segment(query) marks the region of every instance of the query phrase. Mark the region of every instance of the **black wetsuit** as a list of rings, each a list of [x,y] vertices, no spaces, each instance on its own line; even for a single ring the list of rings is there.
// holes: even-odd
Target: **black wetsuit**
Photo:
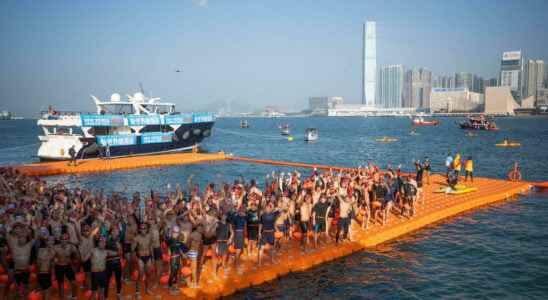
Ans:
[[[177,282],[179,272],[181,264],[181,258],[182,252],[185,247],[179,239],[167,238],[166,241],[171,254],[170,259],[170,271],[168,284],[171,288],[175,282]]]

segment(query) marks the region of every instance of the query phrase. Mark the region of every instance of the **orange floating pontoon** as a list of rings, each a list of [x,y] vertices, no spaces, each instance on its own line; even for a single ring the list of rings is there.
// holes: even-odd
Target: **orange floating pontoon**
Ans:
[[[455,215],[499,201],[510,199],[517,195],[527,193],[530,188],[530,184],[526,182],[512,182],[501,180],[482,178],[475,178],[473,183],[466,184],[478,188],[478,191],[467,194],[456,195],[432,193],[441,186],[445,178],[440,175],[431,175],[432,184],[424,187],[425,203],[419,203],[414,217],[409,219],[392,213],[387,224],[383,227],[379,221],[369,226],[368,230],[364,230],[357,224],[353,224],[351,231],[352,242],[345,242],[337,245],[333,243],[322,245],[317,249],[313,249],[312,242],[309,246],[310,252],[302,253],[298,240],[282,243],[282,250],[277,253],[274,263],[270,262],[269,256],[265,256],[261,267],[257,266],[257,254],[242,257],[239,272],[232,267],[225,277],[222,271],[219,278],[213,276],[214,267],[212,261],[207,261],[202,272],[201,281],[198,288],[180,288],[181,295],[176,296],[169,294],[165,288],[160,288],[154,292],[155,296],[149,296],[143,295],[143,299],[179,299],[183,298],[202,299],[213,299],[229,295],[237,291],[262,284],[292,272],[301,272],[323,263],[334,260],[364,249],[376,246],[382,243],[402,236]]]
[[[231,265],[228,272],[217,278],[213,273],[215,269],[211,260],[206,261],[198,288],[180,288],[180,295],[171,295],[166,288],[159,288],[153,291],[153,295],[146,295],[141,291],[142,299],[179,299],[183,298],[202,299],[212,299],[229,295],[239,290],[262,284],[292,272],[301,272],[325,262],[339,258],[360,250],[378,245],[455,215],[499,201],[505,200],[521,194],[527,193],[533,184],[526,182],[512,182],[504,180],[481,178],[475,178],[473,183],[465,183],[471,187],[477,188],[476,192],[458,194],[432,193],[445,183],[445,177],[435,174],[430,177],[432,184],[423,187],[424,202],[419,201],[415,216],[411,218],[391,214],[387,224],[383,226],[377,221],[370,225],[368,230],[364,230],[356,224],[352,226],[350,235],[352,242],[345,242],[337,245],[333,243],[321,245],[317,250],[310,246],[310,252],[302,253],[298,241],[284,242],[273,263],[268,256],[264,257],[262,267],[256,265],[257,254],[243,256],[240,263],[240,270],[235,270]],[[25,165],[16,167],[27,175],[48,175],[66,173],[107,171],[132,168],[193,163],[218,160],[227,160],[285,166],[340,170],[348,169],[319,165],[253,159],[227,156],[223,153],[211,154],[188,153],[167,155],[84,161],[75,167],[67,167],[67,162],[47,163]],[[131,295],[135,293],[133,284],[124,284],[123,295]],[[110,289],[111,297],[115,295],[114,289]],[[539,186],[546,186],[545,182]]]
[[[96,159],[78,160],[76,166],[70,166],[68,161],[61,161],[37,163],[27,164],[14,167],[26,175],[35,176],[44,176],[64,174],[99,172],[108,172],[117,170],[175,165],[200,163],[225,159],[225,155],[222,151],[218,153],[179,153],[151,155],[136,156],[106,159]]]

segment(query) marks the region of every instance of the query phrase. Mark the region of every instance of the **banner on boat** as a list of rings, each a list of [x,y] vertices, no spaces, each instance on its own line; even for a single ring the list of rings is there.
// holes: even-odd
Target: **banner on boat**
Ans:
[[[174,133],[172,132],[153,132],[149,133],[143,133],[141,136],[141,144],[165,143],[172,142]]]
[[[106,146],[106,145],[113,146],[121,146],[134,145],[137,143],[137,139],[136,135],[130,134],[126,135],[107,135],[97,136],[97,142],[99,145]]]
[[[81,121],[83,127],[108,126],[124,126],[124,117],[119,115],[80,115]]]

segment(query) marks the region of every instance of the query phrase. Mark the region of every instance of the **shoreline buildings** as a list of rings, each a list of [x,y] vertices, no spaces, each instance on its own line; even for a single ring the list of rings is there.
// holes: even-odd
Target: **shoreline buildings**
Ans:
[[[513,51],[503,52],[501,62],[500,82],[500,86],[506,86],[510,87],[511,95],[519,102],[521,101],[523,93],[523,59],[522,55],[521,50],[517,51]]]

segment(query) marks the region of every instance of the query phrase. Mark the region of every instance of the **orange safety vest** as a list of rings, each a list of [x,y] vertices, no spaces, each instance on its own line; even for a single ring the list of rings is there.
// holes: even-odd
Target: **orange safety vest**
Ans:
[[[471,172],[473,172],[473,161],[471,160],[467,160],[465,163],[465,170]]]
[[[461,160],[460,158],[456,158],[453,162],[453,169],[456,170],[460,170],[461,168]]]

